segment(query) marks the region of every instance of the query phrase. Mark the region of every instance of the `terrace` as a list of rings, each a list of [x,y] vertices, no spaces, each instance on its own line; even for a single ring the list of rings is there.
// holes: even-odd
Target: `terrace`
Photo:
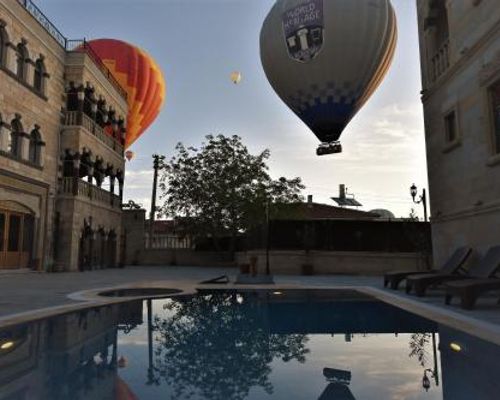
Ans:
[[[115,270],[90,271],[84,274],[77,273],[51,274],[37,274],[37,279],[33,280],[32,273],[8,272],[1,272],[0,289],[9,302],[0,304],[0,326],[53,315],[65,311],[69,311],[116,302],[121,300],[100,297],[96,294],[106,288],[118,287],[157,288],[173,288],[190,291],[199,286],[198,281],[225,274],[233,278],[237,273],[237,269],[227,268],[199,267],[176,267],[130,266],[125,269],[126,273],[117,274]],[[403,290],[395,291],[384,289],[381,276],[334,276],[330,275],[306,276],[274,275],[276,285],[272,286],[273,290],[289,288],[353,288],[388,303],[422,316],[433,319],[500,345],[500,315],[497,304],[498,296],[493,296],[481,299],[476,309],[472,311],[462,310],[459,305],[445,306],[442,292],[436,291],[424,298],[406,295]],[[235,286],[230,285],[215,285],[220,289],[227,289]],[[257,286],[253,284],[252,288],[270,288],[265,285]],[[247,286],[237,285],[241,290]],[[215,286],[204,285],[209,288]]]

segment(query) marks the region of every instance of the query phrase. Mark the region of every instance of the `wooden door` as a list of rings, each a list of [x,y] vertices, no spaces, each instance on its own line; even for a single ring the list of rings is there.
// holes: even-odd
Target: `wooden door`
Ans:
[[[7,213],[7,225],[6,230],[5,267],[8,268],[19,268],[21,267],[22,231],[22,227],[23,219],[21,214],[15,213]]]
[[[34,222],[33,216],[16,212],[0,210],[0,269],[8,269],[25,268],[29,266],[31,258],[31,253],[33,244]]]

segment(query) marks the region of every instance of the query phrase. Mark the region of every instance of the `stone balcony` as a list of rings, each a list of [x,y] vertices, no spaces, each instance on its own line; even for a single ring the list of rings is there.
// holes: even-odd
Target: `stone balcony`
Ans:
[[[428,75],[429,83],[433,84],[449,69],[450,65],[450,56],[449,52],[450,46],[449,40],[446,40],[438,49],[436,53],[432,57],[429,64]]]
[[[61,148],[63,149],[70,149],[76,152],[80,152],[85,148],[91,150],[94,156],[99,156],[107,162],[112,164],[117,168],[123,169],[124,161],[124,148],[122,143],[118,140],[106,134],[102,128],[83,112],[75,111],[65,112]]]
[[[89,183],[79,178],[75,179],[72,177],[67,177],[62,179],[62,183],[59,190],[60,197],[74,197],[104,206],[110,207],[121,211],[121,200],[119,196],[96,186]]]

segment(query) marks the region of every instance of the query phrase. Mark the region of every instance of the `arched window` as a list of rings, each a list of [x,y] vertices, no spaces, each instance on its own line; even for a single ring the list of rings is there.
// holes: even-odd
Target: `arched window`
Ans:
[[[38,92],[43,94],[45,91],[45,86],[44,82],[45,76],[46,71],[44,63],[43,58],[39,58],[35,63],[34,72],[34,89]]]
[[[16,116],[16,117],[11,123],[11,130],[9,148],[8,150],[12,156],[16,157],[20,157],[21,137],[24,131],[22,124],[20,120],[20,116]]]
[[[9,42],[7,33],[5,29],[5,24],[4,22],[0,20],[0,65],[2,66],[6,66],[7,64],[7,43]]]
[[[16,51],[16,76],[21,80],[25,80],[26,74],[26,59],[28,58],[28,54],[25,43],[24,42],[17,44]]]
[[[40,162],[41,140],[41,136],[39,131],[39,127],[35,127],[35,129],[30,133],[29,140],[29,161],[34,164],[39,164]]]
[[[9,136],[8,138],[8,134],[6,131],[4,127],[3,121],[1,113],[0,114],[0,150],[4,152],[7,151]]]

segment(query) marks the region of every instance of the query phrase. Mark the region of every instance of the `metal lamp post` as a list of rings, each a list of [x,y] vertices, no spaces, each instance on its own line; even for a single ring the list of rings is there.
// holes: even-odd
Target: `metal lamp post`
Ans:
[[[426,188],[422,189],[422,194],[420,195],[418,200],[416,200],[416,198],[418,194],[418,189],[417,187],[414,183],[410,188],[410,193],[415,204],[419,204],[422,203],[424,210],[424,221],[427,222],[428,220],[427,207]]]
[[[156,197],[157,188],[158,172],[162,164],[165,159],[165,156],[161,156],[157,154],[153,154],[152,159],[153,157],[153,167],[154,171],[153,182],[152,197],[150,214],[149,237],[149,249],[153,248],[153,242],[154,224],[156,209]]]
[[[269,260],[270,242],[270,214],[270,209],[269,211],[270,204],[269,199],[267,199],[266,204],[266,256],[266,275],[269,276],[270,274],[270,264]]]

